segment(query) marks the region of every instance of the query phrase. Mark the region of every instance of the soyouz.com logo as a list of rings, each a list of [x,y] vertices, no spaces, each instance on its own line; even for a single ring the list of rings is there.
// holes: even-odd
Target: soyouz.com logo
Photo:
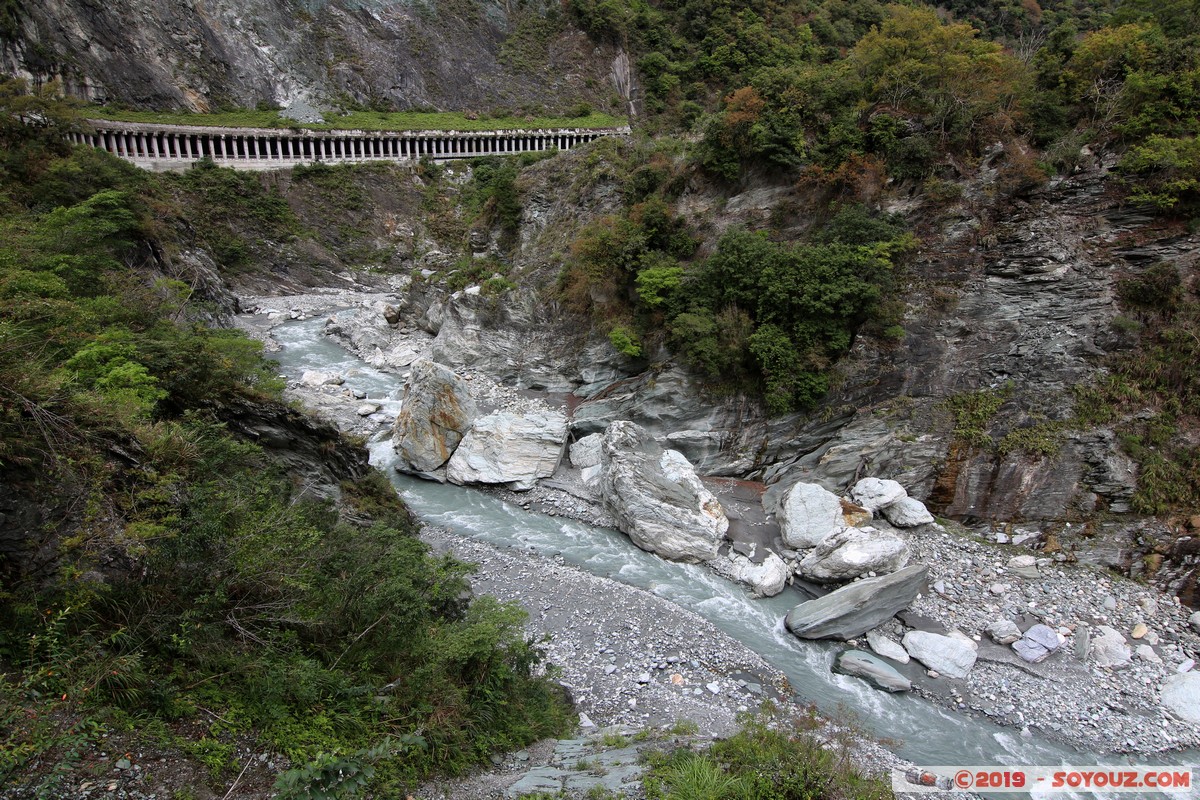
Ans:
[[[925,793],[963,791],[996,793],[1063,792],[1128,792],[1144,794],[1163,793],[1194,796],[1192,768],[1155,766],[932,766],[892,770],[892,785],[895,793]]]

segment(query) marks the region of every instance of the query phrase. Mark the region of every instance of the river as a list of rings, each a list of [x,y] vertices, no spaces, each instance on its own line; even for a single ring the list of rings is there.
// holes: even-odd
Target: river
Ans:
[[[527,511],[479,490],[425,481],[400,474],[393,469],[395,456],[389,438],[379,438],[369,444],[372,463],[388,474],[406,503],[422,521],[495,545],[530,550],[546,556],[561,555],[567,562],[593,574],[641,587],[700,615],[760,655],[786,676],[801,697],[836,719],[849,709],[868,733],[899,742],[892,750],[918,765],[1028,765],[1167,764],[1196,763],[1196,753],[1182,751],[1166,761],[1142,755],[1132,759],[1078,751],[1036,734],[1025,736],[982,717],[954,712],[912,694],[891,694],[870,688],[863,680],[831,673],[830,666],[843,645],[799,640],[783,629],[783,616],[802,599],[790,588],[774,598],[752,599],[744,589],[700,566],[669,562],[636,548],[621,532]],[[285,323],[271,332],[282,348],[274,357],[291,380],[307,369],[319,369],[344,375],[347,387],[364,392],[395,415],[403,382],[400,377],[374,369],[324,335],[324,317]],[[1048,684],[1047,691],[1059,690],[1058,685]]]

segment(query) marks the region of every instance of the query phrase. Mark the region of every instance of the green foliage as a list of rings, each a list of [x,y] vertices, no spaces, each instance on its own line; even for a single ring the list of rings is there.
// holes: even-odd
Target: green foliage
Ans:
[[[695,277],[693,307],[671,320],[671,337],[695,369],[715,377],[738,365],[751,365],[761,381],[768,408],[775,413],[810,406],[827,393],[829,367],[850,348],[856,331],[878,309],[883,288],[891,284],[892,257],[910,246],[902,235],[882,242],[875,237],[896,235],[895,223],[871,220],[856,210],[843,210],[812,244],[779,245],[760,235],[737,230],[727,234]],[[740,379],[740,375],[728,373],[727,378]]]
[[[1200,197],[1200,138],[1170,138],[1154,134],[1143,143],[1131,149],[1118,164],[1118,169],[1132,190],[1129,199],[1134,202],[1149,203],[1163,210],[1170,210],[1182,204],[1193,206]]]
[[[256,343],[231,330],[208,330],[188,322],[194,277],[170,262],[184,234],[157,218],[187,216],[202,243],[245,224],[282,237],[296,224],[285,203],[257,177],[205,166],[177,177],[139,176],[68,155],[50,155],[19,195],[7,181],[0,188],[6,213],[0,223],[0,480],[43,508],[45,525],[29,530],[23,547],[40,555],[34,571],[20,552],[0,558],[0,657],[5,661],[0,686],[0,779],[20,789],[50,789],[25,771],[35,758],[52,758],[69,771],[105,716],[134,716],[152,726],[182,719],[193,737],[175,744],[218,776],[234,767],[238,738],[250,738],[302,765],[279,787],[295,796],[348,796],[363,785],[390,796],[434,772],[462,772],[497,749],[517,747],[562,730],[569,720],[563,699],[537,671],[542,653],[523,636],[523,611],[488,600],[469,601],[466,564],[433,555],[416,537],[413,522],[381,475],[342,484],[346,513],[318,501],[259,448],[231,435],[223,420],[260,416],[332,453],[347,446],[272,399],[279,385]],[[44,144],[19,145],[14,158],[53,151]],[[390,743],[378,760],[365,749],[382,741]]]
[[[326,753],[320,753],[310,762],[302,767],[282,772],[277,778],[274,787],[279,797],[288,800],[341,800],[357,797],[360,791],[365,789],[375,774],[374,763],[387,754],[388,746],[386,742],[374,748],[360,750],[349,756],[341,757]]]
[[[625,326],[617,325],[609,332],[609,340],[613,347],[619,352],[632,358],[636,358],[642,355],[642,347],[636,336]]]
[[[955,437],[975,447],[992,447],[992,440],[988,432],[993,418],[1012,393],[1011,384],[999,388],[989,389],[953,396],[946,401],[946,407],[953,414],[954,422],[953,432]]]
[[[746,720],[741,730],[730,738],[715,742],[706,753],[683,749],[652,758],[645,786],[648,800],[809,800],[813,798],[853,798],[857,800],[883,800],[893,795],[884,781],[864,777],[853,766],[850,743],[841,737],[831,741],[815,730],[823,723],[812,716],[786,720],[765,715]]]

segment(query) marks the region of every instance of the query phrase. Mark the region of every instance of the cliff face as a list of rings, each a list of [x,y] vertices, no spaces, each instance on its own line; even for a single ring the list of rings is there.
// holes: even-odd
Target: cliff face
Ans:
[[[143,108],[205,110],[273,104],[295,109],[353,101],[361,104],[384,103],[400,108],[479,109],[544,107],[563,110],[583,100],[605,109],[616,100],[611,75],[615,52],[597,47],[561,19],[555,3],[548,13],[533,3],[515,9],[512,3],[483,0],[375,1],[336,0],[295,3],[284,0],[117,0],[108,4],[81,0],[21,1],[16,28],[7,39],[0,32],[0,70],[40,81],[58,77],[72,94],[94,101],[116,101]]]

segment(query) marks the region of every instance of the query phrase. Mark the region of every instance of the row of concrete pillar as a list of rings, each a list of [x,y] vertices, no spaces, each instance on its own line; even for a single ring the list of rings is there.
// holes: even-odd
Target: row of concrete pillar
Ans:
[[[215,161],[266,160],[305,162],[325,161],[336,162],[371,160],[446,159],[554,150],[565,150],[619,131],[514,131],[478,133],[413,132],[401,133],[329,133],[307,132],[300,134],[227,132],[213,128],[212,132],[174,131],[167,128],[147,130],[96,127],[95,131],[70,134],[73,142],[93,146],[130,160],[156,159],[197,160],[207,157]]]

